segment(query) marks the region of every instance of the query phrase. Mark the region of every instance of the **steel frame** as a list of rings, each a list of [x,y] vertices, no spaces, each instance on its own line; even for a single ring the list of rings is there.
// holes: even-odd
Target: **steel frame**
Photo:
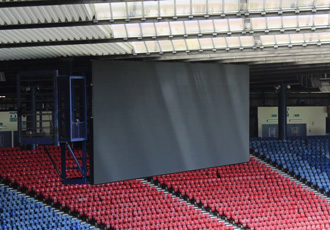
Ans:
[[[86,150],[87,130],[86,87],[86,81],[85,77],[79,76],[64,76],[65,77],[69,78],[68,87],[70,97],[69,102],[69,107],[70,113],[68,118],[70,119],[70,136],[65,139],[60,139],[59,130],[59,85],[57,80],[62,77],[62,76],[58,75],[58,71],[35,71],[31,72],[25,72],[17,75],[17,97],[18,119],[18,124],[19,142],[23,144],[34,145],[61,145],[61,169],[60,171],[52,156],[46,147],[45,150],[52,163],[57,173],[61,178],[63,184],[84,184],[88,183],[87,178],[87,154]],[[53,107],[51,112],[52,116],[51,120],[47,121],[53,123],[53,131],[46,137],[41,136],[37,133],[33,133],[28,137],[23,136],[22,117],[25,113],[22,110],[22,100],[21,87],[30,87],[29,83],[35,85],[39,78],[40,78],[46,74],[52,76],[53,98]],[[72,137],[74,121],[72,123],[72,110],[73,103],[71,93],[71,81],[75,79],[79,79],[83,80],[83,113],[84,121],[78,123],[84,123],[84,135],[77,138]],[[67,178],[67,160],[66,156],[68,150],[77,167],[75,168],[81,173],[82,177],[78,178]],[[81,142],[82,150],[82,164],[81,166],[70,145],[70,142]],[[30,122],[34,122],[34,129],[37,129],[37,123],[40,123],[38,128],[42,130],[42,114],[40,110],[40,121],[36,120],[37,110],[35,106],[31,105],[31,112],[35,118]],[[26,80],[27,84],[22,84],[22,76],[29,78],[30,77],[37,77],[34,79]],[[34,99],[36,98],[32,96],[32,104]],[[34,91],[33,91],[29,94],[34,94]]]

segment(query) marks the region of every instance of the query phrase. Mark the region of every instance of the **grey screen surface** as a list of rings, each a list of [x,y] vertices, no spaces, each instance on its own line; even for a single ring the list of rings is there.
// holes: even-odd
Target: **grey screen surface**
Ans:
[[[104,183],[211,167],[245,162],[249,160],[249,67],[242,65],[230,65],[195,63],[122,62],[118,61],[101,60],[93,62],[93,152],[94,184]]]

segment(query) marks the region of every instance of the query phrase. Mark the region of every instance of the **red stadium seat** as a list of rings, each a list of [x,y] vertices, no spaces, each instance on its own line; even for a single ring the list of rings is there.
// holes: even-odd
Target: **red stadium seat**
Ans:
[[[0,148],[0,174],[2,178],[18,184],[22,188],[26,188],[29,192],[33,192],[73,213],[76,213],[82,217],[95,222],[99,225],[108,228],[123,229],[217,229],[221,230],[232,229],[225,226],[224,224],[212,219],[198,211],[175,199],[138,180],[133,180],[93,186],[89,185],[62,185],[61,180],[57,175],[43,147],[39,147],[37,151],[21,151],[18,149],[11,148],[4,150]],[[56,146],[47,146],[50,153],[54,156],[58,166],[60,166],[60,148]],[[72,177],[76,176],[75,172],[66,171]],[[69,162],[68,168],[75,164]]]

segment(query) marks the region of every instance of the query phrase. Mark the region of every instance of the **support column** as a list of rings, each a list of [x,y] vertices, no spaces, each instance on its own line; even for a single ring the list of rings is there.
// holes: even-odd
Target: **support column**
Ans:
[[[36,135],[37,128],[36,130],[37,123],[36,123],[37,121],[36,116],[37,118],[36,101],[36,88],[35,86],[31,86],[30,89],[30,93],[29,97],[30,101],[29,107],[30,105],[29,111],[30,109],[30,114],[26,117],[27,127],[28,130],[30,135],[33,137]],[[32,144],[28,146],[28,149],[32,150],[36,150],[36,144]]]
[[[278,127],[279,139],[282,140],[286,140],[287,136],[287,106],[286,102],[287,92],[287,85],[281,82],[280,89],[278,96]]]
[[[66,178],[66,145],[67,143],[62,142],[61,144],[60,142],[61,152],[61,167],[62,175],[61,173],[62,177],[62,182],[64,182]]]

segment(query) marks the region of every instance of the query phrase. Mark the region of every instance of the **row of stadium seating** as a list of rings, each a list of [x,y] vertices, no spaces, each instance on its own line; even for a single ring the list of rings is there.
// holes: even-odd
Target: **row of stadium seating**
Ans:
[[[36,151],[22,151],[15,148],[13,149],[0,150],[0,174],[3,179],[17,185],[20,189],[25,190],[48,202],[92,223],[96,223],[100,227],[105,227],[108,229],[132,229],[136,230],[143,229],[174,229],[178,230],[189,229],[206,229],[229,230],[234,229],[217,220],[206,215],[183,202],[183,203],[160,191],[139,180],[133,180],[108,184],[96,185],[62,185],[60,180],[43,148],[40,148]],[[48,147],[52,155],[59,161],[59,149],[55,147]]]
[[[196,204],[218,215],[226,217],[229,220],[245,228],[262,230],[277,229],[330,229],[330,205],[327,201],[314,193],[279,174],[253,158],[252,157],[248,163],[226,166],[216,168],[152,177],[153,182],[169,190],[182,197],[188,201]]]
[[[26,150],[21,151],[18,147],[12,148],[2,148],[1,150],[0,159],[3,163],[3,172],[2,176],[5,178],[9,178],[12,174],[12,183],[17,183],[21,187],[31,187],[24,183],[37,183],[40,179],[45,178],[51,179],[59,176],[56,171],[53,167],[52,163],[45,151],[45,147],[41,146],[36,150]],[[71,155],[67,151],[67,168],[72,168],[69,170],[67,170],[67,177],[70,178],[80,177],[81,175],[79,171],[73,168],[77,168],[77,167]],[[60,159],[61,151],[59,146],[47,146],[48,151],[53,158],[60,172],[61,172],[61,161]],[[79,163],[81,164],[82,151],[77,150],[73,150],[77,158]],[[15,164],[13,164],[5,157],[8,155],[13,155],[15,158]],[[30,177],[32,174],[34,178],[34,181],[30,181]],[[89,159],[87,162],[87,167],[89,167]],[[89,170],[88,173],[89,176]]]
[[[322,136],[324,137],[317,137],[293,138],[283,141],[272,139],[253,138],[250,142],[250,147],[257,156],[267,161],[282,170],[301,180],[301,181],[330,196],[330,137]]]
[[[17,183],[20,187],[36,194],[74,214],[108,228],[122,229],[232,229],[184,204],[138,180],[134,180],[94,186],[86,185],[62,185],[48,157],[42,148],[29,152],[12,149],[0,149],[0,175],[5,179],[13,183]],[[153,177],[153,182],[202,207],[244,228],[257,229],[330,229],[330,207],[327,201],[303,188],[257,161],[251,158],[250,162],[242,164]],[[289,150],[304,151],[314,159],[314,154],[307,152],[312,150],[321,151],[327,157],[327,142],[312,138],[310,142],[303,139],[297,138],[294,145],[276,145],[280,141],[268,139],[263,141],[269,143],[265,146],[257,144],[259,152],[267,152],[268,146],[274,146],[272,151],[283,152]],[[59,162],[59,149],[55,147],[48,147],[57,160]],[[285,163],[285,154],[280,161]]]
[[[67,215],[64,215],[54,211],[53,207],[47,207],[41,203],[36,202],[35,200],[27,197],[25,195],[19,194],[14,190],[9,189],[6,186],[0,185],[0,230],[23,229],[61,229],[65,230],[72,229],[90,229],[89,224],[82,224],[79,220],[75,220],[71,217]]]

